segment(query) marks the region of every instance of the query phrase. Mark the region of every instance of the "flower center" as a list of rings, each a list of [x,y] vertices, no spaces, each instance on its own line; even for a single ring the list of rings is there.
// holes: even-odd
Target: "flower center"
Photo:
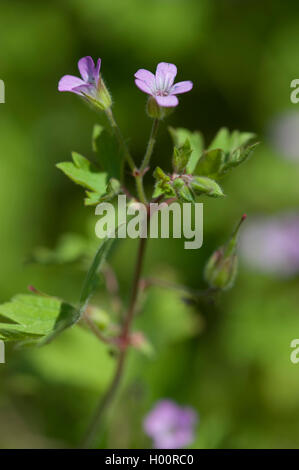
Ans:
[[[157,96],[167,96],[169,95],[168,91],[162,90],[157,90],[156,93]]]

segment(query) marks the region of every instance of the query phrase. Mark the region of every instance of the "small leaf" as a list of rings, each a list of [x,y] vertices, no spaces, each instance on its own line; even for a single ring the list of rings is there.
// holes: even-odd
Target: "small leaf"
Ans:
[[[254,144],[246,147],[240,147],[233,151],[232,153],[227,156],[225,163],[221,169],[221,173],[224,174],[229,170],[232,168],[237,166],[242,163],[250,157],[252,153],[259,143],[258,142]]]
[[[216,179],[219,178],[221,170],[225,157],[224,152],[220,149],[211,150],[205,151],[199,160],[194,171],[195,175],[205,176]]]
[[[169,127],[169,131],[173,140],[175,146],[179,147],[183,146],[187,138],[189,140],[192,153],[189,160],[186,170],[187,173],[193,173],[195,167],[203,151],[204,147],[204,140],[202,135],[199,131],[192,132],[187,129],[183,128],[176,128]]]
[[[222,176],[229,170],[245,161],[251,154],[257,144],[252,144],[253,139],[255,138],[255,134],[247,132],[241,132],[237,130],[230,133],[227,128],[221,128],[209,147],[209,151],[216,151],[220,148],[224,153],[224,157],[221,165],[219,166],[218,175],[210,174],[209,176],[216,178]]]
[[[225,152],[231,151],[230,150],[230,140],[231,142],[229,130],[226,128],[221,128],[217,133],[213,140],[208,148],[208,150],[221,149]]]
[[[76,153],[72,153],[73,162],[66,162],[58,163],[56,166],[61,170],[71,179],[76,183],[86,188],[94,191],[101,194],[105,193],[106,187],[106,173],[100,173],[92,172],[90,168],[90,162],[86,159],[80,155]]]
[[[103,196],[99,193],[90,191],[86,191],[86,195],[88,196],[84,199],[84,204],[87,206],[92,206],[96,205],[101,202],[101,197]]]
[[[230,140],[230,147],[228,151],[232,151],[238,147],[245,147],[249,145],[253,140],[256,136],[256,134],[247,132],[241,132],[237,130],[236,130],[231,133]]]
[[[90,162],[84,157],[78,153],[76,152],[72,152],[72,156],[74,163],[76,167],[86,171],[89,171],[90,167]]]
[[[185,142],[182,147],[179,147],[175,146],[174,149],[172,162],[174,171],[175,173],[182,174],[186,168],[192,153],[190,142],[187,138]]]

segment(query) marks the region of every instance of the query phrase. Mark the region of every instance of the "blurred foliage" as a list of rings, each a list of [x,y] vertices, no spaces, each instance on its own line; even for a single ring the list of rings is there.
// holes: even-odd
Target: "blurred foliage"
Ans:
[[[181,99],[180,106],[159,131],[159,146],[154,153],[153,164],[170,172],[172,148],[167,126],[200,130],[209,143],[220,127],[256,132],[261,143],[252,158],[222,181],[226,198],[204,201],[204,246],[196,252],[184,250],[182,240],[150,240],[144,273],[198,289],[203,286],[203,266],[214,249],[225,241],[241,214],[269,213],[298,208],[299,188],[299,163],[284,161],[267,140],[267,128],[272,118],[294,107],[290,102],[290,82],[299,75],[299,5],[292,1],[264,0],[239,1],[231,0],[66,0],[47,2],[1,0],[0,77],[6,84],[6,103],[0,105],[0,167],[1,245],[0,302],[5,302],[17,292],[25,292],[27,284],[76,304],[85,273],[82,267],[96,249],[94,209],[84,207],[81,189],[70,182],[55,167],[56,163],[70,160],[70,151],[92,158],[90,136],[98,117],[71,94],[60,95],[57,91],[58,78],[67,73],[76,73],[76,61],[84,55],[102,58],[102,73],[114,99],[114,111],[136,160],[141,161],[150,125],[145,113],[145,96],[134,87],[133,74],[140,67],[153,70],[160,60],[177,63],[179,80],[192,79],[194,90]],[[135,351],[130,351],[127,373],[114,406],[108,414],[109,425],[99,439],[100,447],[147,447],[151,445],[142,431],[142,418],[157,399],[168,397],[196,408],[201,418],[193,448],[256,447],[298,447],[297,428],[299,417],[299,367],[290,362],[290,341],[298,336],[298,279],[278,280],[249,270],[242,265],[235,286],[215,305],[188,306],[172,291],[153,288],[143,300],[144,314],[137,316],[136,329],[143,329],[155,352],[150,358]],[[63,334],[54,342],[39,349],[7,347],[5,365],[0,364],[0,447],[75,447],[114,368],[114,357],[88,332],[76,326]],[[135,240],[125,240],[115,244],[109,257],[119,279],[121,295],[126,299],[131,280],[136,246]],[[101,290],[95,300],[105,310],[110,307],[106,296]],[[64,233],[72,233],[68,253],[62,248]],[[33,258],[43,259],[45,265],[25,263]],[[152,174],[146,174],[146,184],[151,184]]]

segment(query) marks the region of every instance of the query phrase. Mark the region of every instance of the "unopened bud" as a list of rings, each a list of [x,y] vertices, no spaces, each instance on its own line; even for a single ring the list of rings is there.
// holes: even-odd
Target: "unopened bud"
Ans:
[[[184,181],[183,177],[179,177],[174,179],[172,185],[179,200],[183,202],[194,202],[194,199],[192,194],[186,182],[187,181]]]
[[[121,188],[120,182],[116,179],[115,178],[111,178],[108,183],[107,187],[106,192],[101,198],[101,201],[107,201],[111,200],[120,192]]]
[[[195,176],[192,180],[191,185],[192,189],[196,195],[200,195],[204,194],[211,197],[221,197],[225,196],[221,188],[217,182],[210,178],[203,176]]]
[[[230,289],[233,285],[236,277],[238,267],[237,248],[237,238],[240,226],[247,216],[244,214],[227,244],[217,249],[211,256],[206,265],[204,273],[205,280],[207,281],[211,288],[215,289],[226,290]]]

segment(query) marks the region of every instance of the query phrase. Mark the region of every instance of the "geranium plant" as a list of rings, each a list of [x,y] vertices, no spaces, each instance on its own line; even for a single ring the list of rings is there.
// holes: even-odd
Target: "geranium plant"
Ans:
[[[77,62],[81,78],[67,74],[59,80],[58,90],[62,92],[72,92],[84,100],[97,112],[106,114],[108,129],[96,124],[93,133],[93,146],[99,157],[100,170],[94,169],[90,161],[78,153],[72,153],[72,162],[64,162],[56,165],[71,179],[86,190],[85,204],[90,206],[113,200],[120,195],[127,195],[128,204],[141,202],[147,208],[151,202],[173,202],[194,204],[202,197],[224,197],[222,181],[226,174],[245,161],[256,147],[255,134],[237,131],[229,132],[225,127],[220,130],[207,147],[200,132],[181,128],[168,128],[173,141],[172,158],[172,172],[168,172],[159,167],[151,168],[151,159],[155,146],[160,125],[179,104],[178,95],[191,91],[193,86],[191,81],[174,82],[177,72],[176,65],[163,62],[158,64],[155,74],[145,69],[138,70],[135,74],[135,83],[140,90],[148,95],[147,104],[147,114],[152,120],[152,128],[143,159],[140,164],[132,155],[115,119],[112,109],[112,100],[101,74],[101,58],[95,63],[91,57],[84,57]],[[140,292],[156,281],[142,279],[142,269],[147,241],[146,236],[139,239],[134,273],[129,301],[117,325],[100,327],[97,318],[97,307],[90,302],[97,288],[97,278],[100,271],[107,268],[106,260],[109,250],[115,239],[108,237],[102,241],[87,273],[82,288],[78,305],[71,305],[61,299],[43,294],[32,286],[30,294],[18,294],[9,302],[0,305],[0,340],[15,341],[33,345],[43,345],[52,341],[67,328],[84,323],[97,338],[115,351],[115,371],[107,390],[102,397],[81,445],[85,447],[92,446],[106,410],[111,403],[121,381],[129,348],[141,349],[147,341],[143,333],[134,331],[134,318],[138,304]],[[159,446],[172,446],[189,444],[192,433],[190,426],[195,423],[195,414],[188,408],[181,409],[171,402],[164,400],[147,419],[145,428]],[[232,287],[237,271],[237,236],[239,223],[228,242],[213,253],[204,270],[204,276],[207,283],[206,291],[191,292],[193,297],[207,295],[212,298]],[[148,172],[153,176],[151,191],[144,189],[144,176]],[[131,195],[127,188],[127,178],[135,180],[136,193]],[[157,416],[161,412],[168,418],[162,427],[157,423]],[[113,296],[114,274],[109,273],[112,277],[108,286],[108,292]],[[176,429],[173,440],[166,433],[175,423]],[[181,422],[183,427],[178,429]]]

